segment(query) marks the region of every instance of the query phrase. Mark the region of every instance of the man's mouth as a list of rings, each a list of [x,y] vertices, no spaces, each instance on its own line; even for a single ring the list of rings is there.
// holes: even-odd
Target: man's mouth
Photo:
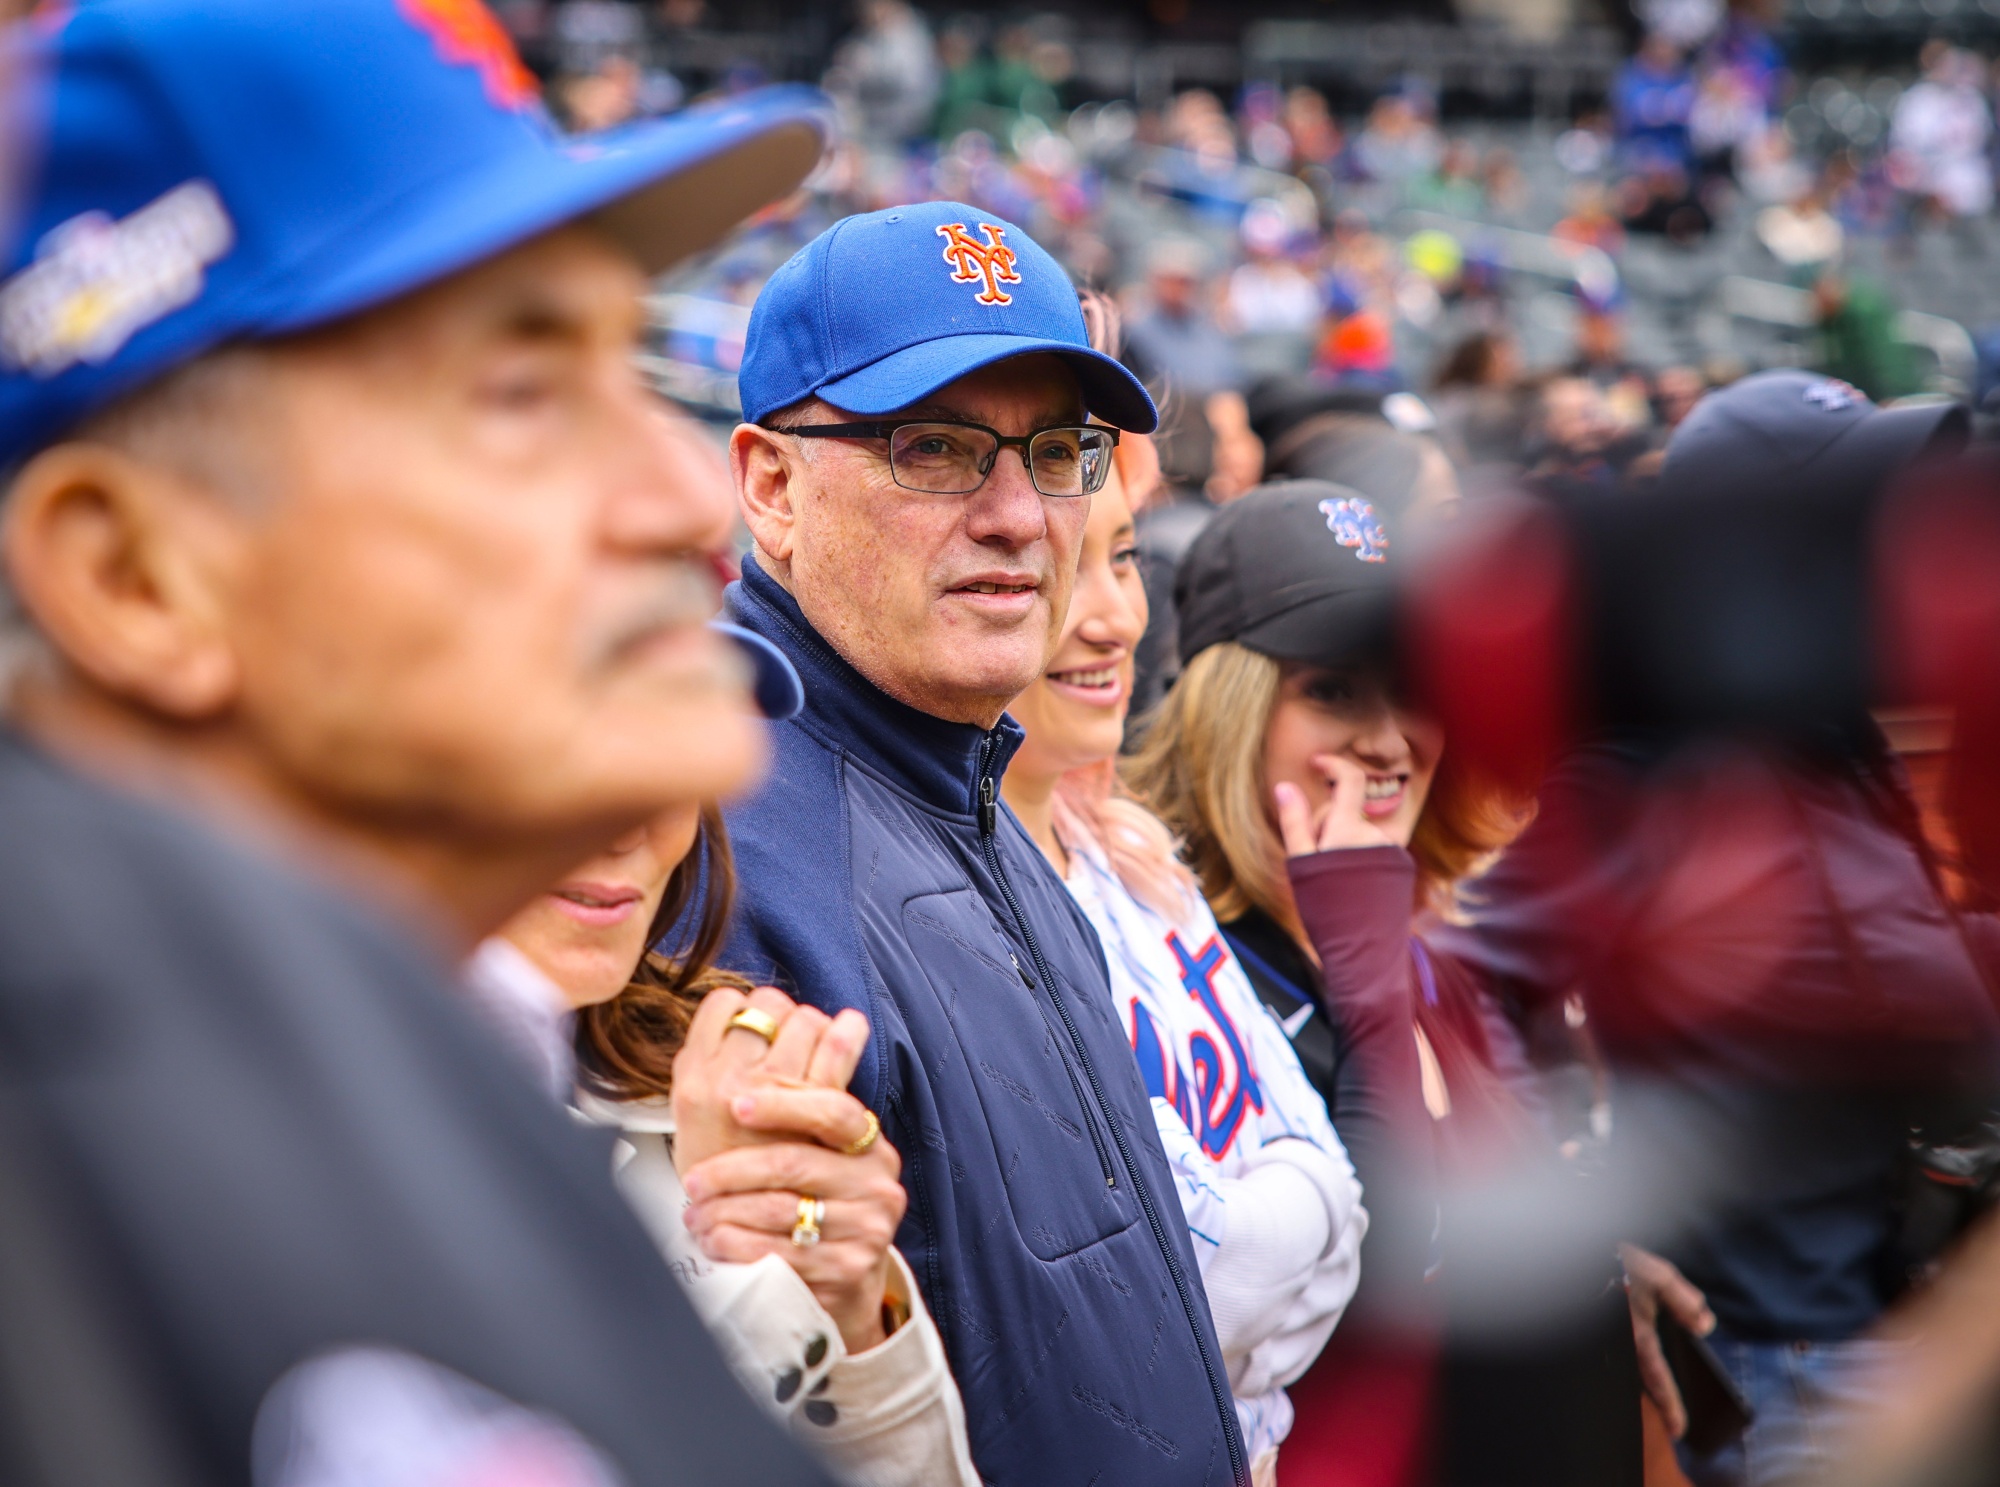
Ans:
[[[1006,583],[977,581],[959,586],[954,592],[983,594],[988,595],[1008,595],[1035,592],[1040,585],[1033,583]]]

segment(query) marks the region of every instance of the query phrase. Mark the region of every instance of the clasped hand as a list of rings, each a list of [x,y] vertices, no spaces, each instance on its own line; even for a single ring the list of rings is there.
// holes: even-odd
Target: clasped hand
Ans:
[[[866,1017],[848,1009],[832,1019],[765,986],[748,993],[725,987],[704,997],[674,1064],[675,1162],[690,1200],[684,1222],[704,1253],[717,1262],[749,1263],[776,1253],[795,1269],[839,1327],[851,1354],[884,1340],[882,1309],[891,1271],[888,1251],[906,1206],[898,1152],[883,1138],[856,1154],[845,1154],[872,1130],[868,1110],[846,1090],[869,1034]],[[791,1241],[803,1195],[824,1202],[820,1242],[805,1248]],[[759,1033],[727,1024],[744,1007],[755,1007],[775,1020],[779,1031],[768,1045]]]

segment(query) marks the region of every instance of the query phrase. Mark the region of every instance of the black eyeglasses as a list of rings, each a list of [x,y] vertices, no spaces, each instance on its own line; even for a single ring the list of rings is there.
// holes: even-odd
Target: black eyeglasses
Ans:
[[[1048,428],[1024,437],[1007,437],[992,428],[967,422],[929,421],[921,422],[868,422],[804,425],[775,430],[806,438],[880,439],[888,442],[891,477],[905,489],[934,494],[970,494],[985,484],[1003,447],[1018,449],[1035,490],[1046,496],[1071,497],[1098,492],[1107,477],[1120,430],[1100,425]]]

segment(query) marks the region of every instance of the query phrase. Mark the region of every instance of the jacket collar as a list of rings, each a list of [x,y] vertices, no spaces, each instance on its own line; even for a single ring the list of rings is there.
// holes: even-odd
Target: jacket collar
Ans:
[[[993,731],[943,720],[893,699],[861,675],[808,623],[794,598],[745,554],[741,580],[729,586],[724,597],[731,620],[778,645],[798,671],[804,684],[805,709],[790,723],[862,762],[865,766],[938,810],[975,818],[983,763],[996,784],[1025,734],[1011,716],[1003,715]]]

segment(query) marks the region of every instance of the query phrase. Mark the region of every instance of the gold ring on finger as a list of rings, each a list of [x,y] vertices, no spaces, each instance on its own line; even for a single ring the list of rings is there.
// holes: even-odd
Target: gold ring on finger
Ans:
[[[842,1155],[857,1156],[866,1152],[876,1143],[881,1133],[881,1124],[876,1114],[871,1110],[865,1112],[867,1125],[863,1135],[840,1149]]]
[[[725,1030],[740,1029],[753,1033],[763,1039],[768,1045],[774,1042],[780,1031],[780,1024],[768,1011],[752,1006],[746,1006],[735,1013],[725,1025]]]
[[[817,1245],[822,1239],[821,1226],[824,1220],[826,1210],[824,1201],[811,1195],[801,1194],[798,1200],[797,1219],[790,1235],[791,1244],[802,1248]]]

